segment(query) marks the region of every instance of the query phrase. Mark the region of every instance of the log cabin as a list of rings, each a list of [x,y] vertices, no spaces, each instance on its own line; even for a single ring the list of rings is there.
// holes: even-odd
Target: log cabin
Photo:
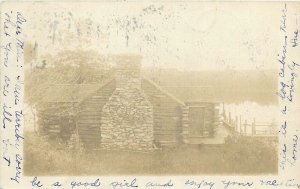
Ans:
[[[214,94],[212,88],[206,87],[191,88],[173,86],[164,87],[160,86],[148,78],[141,76],[141,57],[129,55],[120,55],[116,61],[116,70],[115,74],[101,84],[55,84],[50,86],[45,90],[43,98],[40,99],[36,107],[40,133],[54,139],[58,138],[69,143],[76,136],[80,144],[83,148],[94,149],[118,149],[142,151],[151,151],[155,149],[186,144],[201,144],[203,139],[209,138],[213,138],[218,119],[218,113],[217,104],[213,98]]]

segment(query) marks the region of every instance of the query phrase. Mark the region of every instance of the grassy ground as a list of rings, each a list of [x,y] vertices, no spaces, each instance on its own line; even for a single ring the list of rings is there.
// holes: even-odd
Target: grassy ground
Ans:
[[[275,145],[272,147],[261,142],[247,139],[232,139],[222,146],[190,146],[184,145],[176,148],[159,150],[152,153],[129,152],[109,151],[95,151],[91,152],[87,151],[78,152],[67,149],[64,145],[53,142],[47,142],[40,137],[30,133],[25,133],[26,141],[24,149],[25,158],[24,171],[25,175],[92,175],[108,175],[123,174],[140,175],[153,174],[157,175],[202,174],[254,174],[277,173],[277,154]]]

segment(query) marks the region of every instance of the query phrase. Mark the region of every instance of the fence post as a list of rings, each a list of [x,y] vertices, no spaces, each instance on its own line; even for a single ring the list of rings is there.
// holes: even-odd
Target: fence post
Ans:
[[[252,124],[252,135],[253,137],[256,133],[256,129],[255,126],[256,122],[255,124],[255,119],[254,117]]]
[[[242,119],[240,114],[240,119],[239,132],[241,135],[242,131]]]
[[[238,116],[236,116],[235,119],[235,132],[238,132]]]
[[[226,121],[227,117],[226,119],[225,107],[224,102],[222,103],[223,109],[222,107],[223,111],[222,114],[223,112],[223,121],[226,122],[227,120]]]
[[[244,132],[243,130],[245,137],[247,133],[247,120],[245,120],[244,125]]]

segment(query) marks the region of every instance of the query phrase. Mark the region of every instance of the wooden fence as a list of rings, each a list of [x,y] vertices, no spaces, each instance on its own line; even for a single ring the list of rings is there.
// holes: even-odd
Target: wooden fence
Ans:
[[[278,132],[277,131],[277,126],[275,123],[257,122],[256,121],[254,117],[254,119],[250,121],[246,119],[243,119],[242,115],[238,116],[235,116],[235,118],[232,118],[232,116],[231,112],[226,113],[224,107],[223,108],[222,119],[223,125],[224,125],[234,134],[246,136],[267,136],[265,137],[272,136],[276,136]]]

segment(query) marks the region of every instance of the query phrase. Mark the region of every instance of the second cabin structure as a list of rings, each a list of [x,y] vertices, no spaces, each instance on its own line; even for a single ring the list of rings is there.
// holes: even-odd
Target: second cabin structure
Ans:
[[[60,138],[66,141],[69,141],[76,136],[81,146],[85,148],[96,149],[100,148],[105,149],[118,149],[142,151],[150,151],[160,147],[171,146],[175,146],[183,144],[201,144],[205,138],[213,138],[218,119],[218,113],[217,104],[213,99],[213,92],[211,88],[204,88],[162,87],[149,79],[141,76],[141,56],[123,55],[116,58],[116,68],[115,75],[111,75],[108,79],[100,84],[88,84],[56,85],[48,86],[45,91],[44,96],[39,102],[37,106],[38,125],[42,134],[47,135],[53,138]]]

